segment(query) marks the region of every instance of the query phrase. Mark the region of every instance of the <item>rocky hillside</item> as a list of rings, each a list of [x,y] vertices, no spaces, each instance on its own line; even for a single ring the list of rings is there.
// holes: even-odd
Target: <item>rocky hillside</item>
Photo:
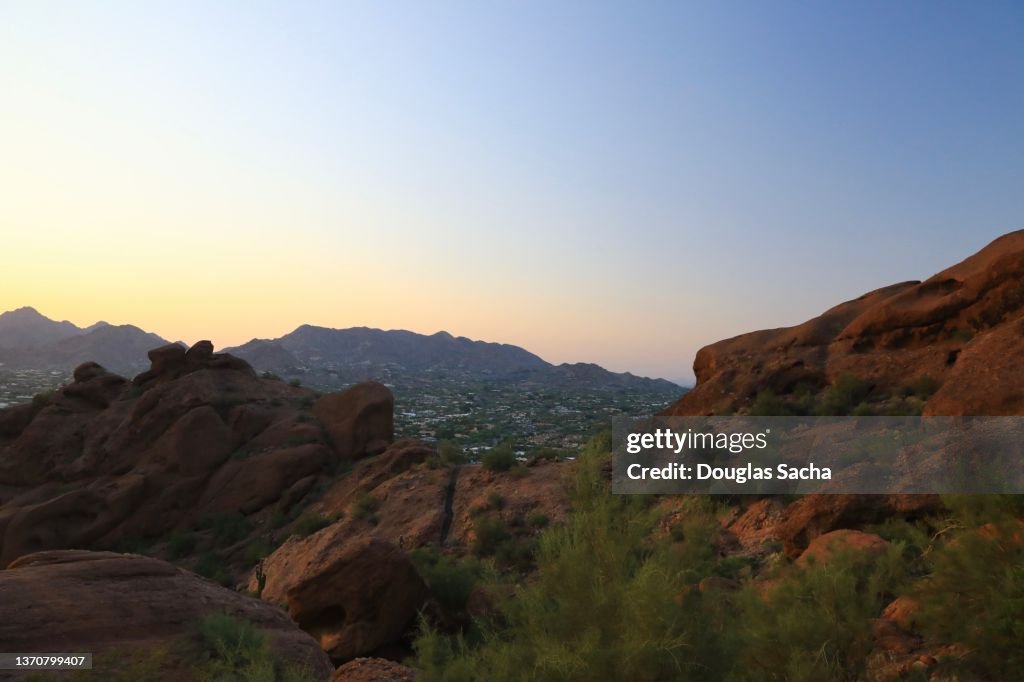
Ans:
[[[75,597],[86,575],[135,604],[135,585],[157,591],[141,601],[136,625],[157,644],[182,637],[184,624],[223,609],[268,628],[275,648],[279,618],[212,584],[236,588],[281,608],[339,665],[370,654],[405,655],[418,611],[435,603],[431,585],[410,555],[420,550],[462,556],[474,551],[477,525],[496,519],[516,519],[505,545],[532,537],[542,526],[526,524],[527,515],[553,522],[564,517],[568,505],[563,463],[539,461],[501,472],[440,457],[434,449],[416,441],[393,442],[393,396],[383,385],[365,382],[338,393],[321,394],[259,375],[244,361],[201,342],[189,349],[170,343],[149,351],[150,369],[128,380],[93,362],[77,367],[73,382],[31,404],[0,410],[0,569],[0,594],[40,580],[52,585],[50,610]],[[88,627],[69,627],[64,636],[70,650],[95,645],[98,652],[142,645],[101,614],[134,609],[97,591],[94,598],[105,603]],[[145,615],[189,585],[194,580],[200,592],[162,616]],[[110,552],[135,552],[165,559],[213,580],[211,584],[163,563]],[[354,679],[387,663],[353,662],[339,679]],[[4,625],[17,629],[31,626],[29,609]],[[286,643],[279,648],[287,660],[295,659]]]
[[[938,415],[1014,415],[1024,411],[1024,231],[1017,231],[999,238],[973,256],[921,282],[906,282],[886,287],[841,304],[796,327],[758,331],[718,342],[699,350],[694,363],[697,386],[664,412],[670,415],[724,414],[749,410],[759,395],[790,396],[790,408],[799,409],[798,401],[810,402],[845,377],[847,384],[858,384],[857,398],[879,413],[915,411]]]
[[[0,565],[37,550],[116,545],[135,538],[158,537],[217,513],[258,511],[286,494],[299,495],[324,471],[373,450],[384,450],[391,439],[391,396],[382,386],[359,386],[340,396],[330,395],[317,399],[308,392],[279,382],[262,381],[246,363],[230,356],[214,354],[210,342],[200,342],[188,350],[173,343],[149,352],[152,368],[129,381],[90,362],[76,368],[73,382],[51,396],[0,412]]]

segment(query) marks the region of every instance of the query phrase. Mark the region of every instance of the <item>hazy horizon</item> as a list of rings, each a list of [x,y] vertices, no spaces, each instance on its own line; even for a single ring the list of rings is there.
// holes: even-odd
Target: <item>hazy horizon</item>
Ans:
[[[1012,3],[721,4],[473,3],[148,4],[0,2],[0,151],[0,222],[4,246],[0,311],[30,305],[53,319],[135,325],[172,340],[212,339],[219,348],[285,334],[301,324],[440,332],[521,346],[551,362],[594,362],[610,369],[692,383],[692,358],[700,346],[747,331],[800,323],[837,303],[893,282],[926,278],[1024,224],[1024,40],[1024,6]]]

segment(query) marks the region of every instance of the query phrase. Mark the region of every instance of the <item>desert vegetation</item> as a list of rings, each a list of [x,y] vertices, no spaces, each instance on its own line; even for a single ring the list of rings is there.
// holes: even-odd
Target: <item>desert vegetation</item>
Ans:
[[[413,664],[427,680],[585,680],[590,679],[807,680],[919,679],[920,668],[894,669],[878,646],[877,620],[897,598],[918,605],[913,627],[920,631],[918,645],[935,653],[932,670],[956,679],[1011,679],[1020,667],[1024,595],[1024,528],[1016,518],[1024,511],[1017,498],[948,498],[944,513],[911,522],[895,517],[873,528],[886,542],[878,552],[842,546],[822,557],[793,562],[778,551],[752,557],[720,552],[718,537],[723,504],[705,496],[685,499],[669,532],[659,529],[665,511],[656,497],[613,496],[601,472],[610,448],[607,437],[598,437],[581,454],[575,476],[572,515],[565,525],[545,529],[536,541],[534,574],[522,581],[497,560],[498,549],[513,537],[504,523],[488,520],[478,524],[473,568],[432,555],[418,562],[441,589],[447,609],[462,610],[474,588],[506,595],[490,613],[461,628],[422,617]],[[856,391],[843,388],[847,406],[858,398]]]

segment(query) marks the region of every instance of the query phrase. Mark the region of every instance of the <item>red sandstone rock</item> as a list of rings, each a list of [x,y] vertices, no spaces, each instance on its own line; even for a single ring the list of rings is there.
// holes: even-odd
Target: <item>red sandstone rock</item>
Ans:
[[[11,651],[38,652],[54,651],[139,654],[161,648],[169,653],[159,679],[188,680],[187,668],[193,662],[179,657],[178,644],[204,616],[226,613],[252,623],[267,636],[274,651],[282,661],[308,667],[316,679],[327,679],[333,667],[311,637],[297,628],[283,612],[263,602],[238,594],[162,561],[136,555],[78,551],[51,551],[24,556],[0,573],[0,599],[4,615],[0,620],[0,642]]]

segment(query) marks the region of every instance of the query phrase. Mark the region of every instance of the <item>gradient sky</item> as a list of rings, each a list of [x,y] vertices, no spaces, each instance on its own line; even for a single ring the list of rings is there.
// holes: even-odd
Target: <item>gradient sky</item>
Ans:
[[[31,304],[55,319],[133,323],[172,339],[212,338],[218,347],[286,333],[301,323],[438,331],[519,344],[552,361],[594,361],[616,370],[688,380],[694,352],[702,345],[748,330],[798,323],[845,299],[896,281],[923,278],[965,257],[1003,232],[1024,227],[1024,4],[1017,2],[335,2],[321,3],[0,2],[0,311]]]

